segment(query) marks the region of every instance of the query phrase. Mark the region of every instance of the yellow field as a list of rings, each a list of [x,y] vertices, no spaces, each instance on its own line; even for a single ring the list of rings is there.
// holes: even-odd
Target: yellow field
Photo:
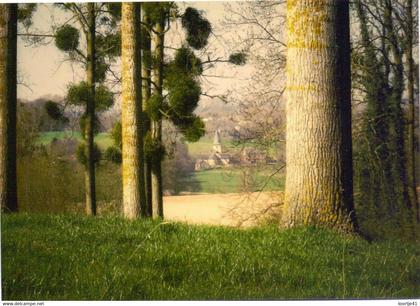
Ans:
[[[178,196],[168,196],[164,197],[164,215],[166,220],[180,221],[195,224],[223,225],[232,226],[251,226],[259,224],[271,216],[278,215],[282,197],[282,193],[278,192],[259,192],[255,193],[241,193],[219,194],[184,195]]]

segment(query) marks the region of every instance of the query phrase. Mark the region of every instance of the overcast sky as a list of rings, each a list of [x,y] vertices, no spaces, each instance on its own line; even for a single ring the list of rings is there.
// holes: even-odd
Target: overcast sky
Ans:
[[[57,95],[64,96],[69,83],[73,82],[77,82],[85,78],[83,71],[79,65],[62,61],[67,58],[64,53],[58,50],[55,46],[53,42],[45,46],[29,46],[19,38],[18,45],[18,66],[19,78],[25,85],[18,86],[18,97],[22,99],[26,99],[30,100],[47,95]],[[230,53],[239,50],[234,50],[225,41],[230,34],[224,31],[221,25],[221,21],[225,18],[224,2],[177,2],[181,9],[187,5],[192,5],[199,9],[204,11],[205,15],[212,24],[215,34],[211,38],[209,44],[211,47],[214,56],[218,55],[225,57]],[[203,90],[214,93],[221,93],[227,90],[237,88],[246,84],[246,80],[250,77],[251,67],[236,67],[226,64],[221,64],[210,71],[206,71],[206,75],[214,75],[223,76],[219,78],[210,77],[203,81]],[[59,24],[65,17],[64,13],[52,6],[52,4],[39,4],[33,19],[33,31],[45,33],[50,32],[51,25],[55,23]],[[182,37],[176,33],[182,30],[174,28],[172,34],[168,35],[167,40],[169,44],[177,44]]]

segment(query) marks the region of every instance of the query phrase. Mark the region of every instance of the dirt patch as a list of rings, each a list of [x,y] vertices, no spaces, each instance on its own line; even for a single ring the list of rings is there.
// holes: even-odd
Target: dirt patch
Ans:
[[[163,198],[164,204],[164,213],[165,219],[170,220],[186,222],[194,224],[224,225],[229,226],[253,226],[274,215],[278,215],[282,200],[282,193],[278,192],[259,192],[257,193],[242,193],[220,194],[203,194],[195,195],[167,196]]]

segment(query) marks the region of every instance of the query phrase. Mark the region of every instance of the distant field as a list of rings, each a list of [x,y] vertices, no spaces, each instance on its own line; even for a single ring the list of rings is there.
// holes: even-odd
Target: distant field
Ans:
[[[57,139],[72,138],[76,139],[81,140],[81,136],[79,132],[74,132],[58,131],[56,132],[46,132],[40,133],[39,140],[39,142],[45,145],[50,143],[53,139]],[[105,150],[106,149],[110,146],[112,146],[113,142],[111,138],[110,137],[109,133],[99,133],[99,134],[95,136],[95,141],[101,149]]]
[[[187,142],[189,153],[192,156],[207,156],[212,152],[213,146],[213,136],[211,136],[207,135],[203,137],[197,142],[193,143],[189,143]],[[236,152],[242,148],[242,145],[236,145],[233,141],[229,140],[222,139],[221,141],[222,145],[222,150],[225,152],[231,153]],[[252,144],[248,144],[247,146],[252,146]]]
[[[243,191],[256,191],[260,190],[264,187],[264,191],[282,191],[284,188],[284,174],[278,174],[272,177],[269,176],[276,170],[272,169],[259,170],[258,172],[247,174],[247,180],[245,180],[245,176],[244,169],[213,169],[211,170],[207,170],[191,173],[191,175],[184,179],[186,185],[192,186],[196,185],[195,190],[199,190],[203,193],[233,193]]]
[[[207,155],[211,152],[213,145],[213,139],[210,137],[206,136],[201,138],[198,142],[190,143],[187,142],[188,147],[188,151],[191,156],[194,156]]]
[[[213,139],[206,136],[201,139],[197,142],[193,143],[187,143],[188,147],[189,154],[194,157],[201,155],[208,155],[211,151],[213,144]],[[68,137],[77,139],[81,140],[81,136],[79,132],[70,132],[59,131],[55,132],[46,132],[40,133],[39,142],[43,144],[48,144],[54,139],[62,139]],[[112,140],[109,133],[99,133],[95,138],[96,143],[98,144],[100,148],[104,150],[113,144]]]

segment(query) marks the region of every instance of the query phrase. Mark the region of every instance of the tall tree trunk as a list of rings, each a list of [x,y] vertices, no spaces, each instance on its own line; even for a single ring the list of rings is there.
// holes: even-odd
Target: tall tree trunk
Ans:
[[[123,95],[122,100],[122,168],[123,190],[123,207],[124,215],[128,218],[137,218],[146,213],[145,198],[144,173],[143,134],[143,122],[141,114],[142,108],[141,85],[140,27],[140,3],[126,2],[122,2],[122,22],[121,26],[122,44],[122,91]]]
[[[162,97],[163,74],[162,76],[163,69],[164,51],[164,29],[163,22],[156,22],[154,29],[154,59],[155,63],[153,69],[154,95]],[[163,199],[162,184],[161,161],[160,156],[152,161],[152,167],[151,179],[152,185],[152,203],[153,217],[156,218],[158,217],[163,218]],[[151,135],[154,142],[161,145],[162,141],[162,121],[160,114],[158,120],[152,120],[151,125]]]
[[[96,215],[96,200],[95,177],[94,145],[94,135],[95,113],[95,36],[95,30],[96,26],[95,13],[95,3],[87,3],[88,14],[87,19],[89,28],[87,34],[87,83],[90,89],[90,93],[86,107],[85,142],[85,153],[86,157],[85,174],[86,209],[87,215]]]
[[[288,0],[287,9],[287,31],[288,35],[287,54],[287,121],[286,154],[287,166],[285,200],[282,223],[286,226],[307,225],[321,225],[348,231],[355,230],[353,205],[351,191],[351,149],[349,131],[343,135],[343,129],[349,129],[351,123],[346,121],[350,120],[350,97],[349,93],[350,79],[348,75],[349,71],[348,2],[337,0],[303,0],[299,1]]]
[[[142,20],[143,26],[142,37],[141,42],[142,40],[142,65],[141,69],[142,85],[143,115],[145,119],[144,124],[144,135],[150,132],[151,128],[150,119],[147,114],[146,109],[147,109],[146,104],[150,98],[151,94],[151,68],[150,64],[151,58],[151,39],[150,35],[149,30],[145,25],[150,25],[150,19],[147,14],[146,10],[142,10]],[[146,215],[150,217],[153,211],[152,198],[151,168],[152,166],[150,158],[146,158],[144,168],[145,179],[146,201]]]
[[[416,164],[415,157],[416,151],[414,139],[415,137],[415,118],[414,83],[414,72],[413,47],[413,30],[414,26],[413,17],[413,0],[407,0],[406,7],[407,29],[406,38],[407,42],[405,47],[407,67],[407,91],[408,99],[407,120],[406,159],[406,165],[409,193],[409,199],[412,205],[415,209],[417,222],[420,222],[420,215],[418,197],[416,190]]]
[[[341,125],[341,148],[342,152],[341,163],[342,170],[341,172],[342,198],[342,204],[346,212],[350,212],[350,216],[353,228],[356,232],[360,231],[355,212],[353,193],[353,164],[352,125],[351,85],[351,56],[350,52],[351,48],[350,41],[350,10],[348,1],[337,1],[336,34],[336,40],[338,48],[337,70],[338,82],[339,86],[337,87],[339,98],[338,102],[339,106]]]
[[[16,147],[17,101],[17,4],[0,4],[0,199],[1,207],[4,212],[16,212],[18,209],[17,195],[16,158],[17,152]]]

